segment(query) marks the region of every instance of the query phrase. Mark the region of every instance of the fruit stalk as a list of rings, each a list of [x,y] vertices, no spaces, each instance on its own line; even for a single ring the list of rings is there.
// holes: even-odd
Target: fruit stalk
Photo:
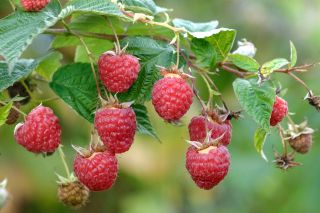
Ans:
[[[58,149],[59,151],[59,155],[62,162],[64,166],[67,176],[67,178],[68,178],[72,177],[70,176],[71,174],[67,164],[66,161],[65,155],[62,149],[62,145],[60,145]]]

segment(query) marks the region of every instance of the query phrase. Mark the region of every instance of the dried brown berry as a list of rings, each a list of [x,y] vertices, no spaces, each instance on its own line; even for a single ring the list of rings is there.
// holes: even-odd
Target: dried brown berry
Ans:
[[[17,111],[13,108],[12,107],[7,118],[6,123],[6,124],[11,125],[15,123],[16,123],[19,118],[20,115],[18,111]],[[19,102],[14,102],[13,106],[14,104],[14,106],[19,109],[21,105]]]
[[[312,145],[313,134],[314,130],[307,126],[307,122],[306,121],[298,125],[289,124],[288,127],[289,127],[287,131],[286,129],[286,135],[285,135],[290,145],[293,149],[299,153],[304,154],[308,152]]]
[[[312,145],[312,134],[302,134],[295,138],[289,139],[289,143],[293,149],[299,153],[303,154],[307,153],[310,149]]]
[[[58,196],[59,200],[67,206],[69,206],[75,208],[79,208],[85,205],[89,197],[89,189],[77,180],[72,182],[62,183],[60,184],[58,190]]]

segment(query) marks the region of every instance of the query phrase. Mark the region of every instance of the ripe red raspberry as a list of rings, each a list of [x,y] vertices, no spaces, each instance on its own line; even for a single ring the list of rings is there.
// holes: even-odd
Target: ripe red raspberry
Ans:
[[[204,116],[196,116],[194,117],[193,117],[188,127],[189,131],[190,139],[192,141],[198,141],[202,142],[206,138],[207,132],[211,131],[211,137],[212,139],[216,139],[222,136],[223,134],[223,136],[220,141],[220,144],[226,146],[230,143],[232,132],[232,126],[229,120],[224,121],[223,123],[219,123],[210,118],[209,117],[207,121]]]
[[[191,105],[193,100],[193,93],[191,88],[184,78],[180,75],[171,73],[168,73],[164,75],[164,77],[155,83],[152,92],[152,103],[154,106],[156,111],[160,117],[169,122],[173,122],[177,121],[187,112]]]
[[[36,12],[41,10],[51,1],[49,0],[20,0],[22,5],[26,12],[27,11],[34,11]]]
[[[136,129],[137,128],[136,123],[136,117],[134,112],[131,107],[124,108],[110,107],[107,106],[98,110],[95,115],[94,124],[97,131],[102,141],[108,148],[116,153],[122,153],[128,151],[131,146],[133,142]]]
[[[190,146],[186,154],[186,167],[191,176],[194,181],[200,188],[208,190],[216,185],[223,180],[226,175],[227,175],[230,163],[230,157],[228,149],[224,146],[209,146],[207,149],[199,150],[193,146]]]
[[[271,126],[275,126],[280,122],[281,122],[283,118],[287,115],[288,111],[288,109],[287,102],[283,99],[277,96],[276,97],[273,107],[273,110],[271,114],[270,123]]]
[[[59,124],[59,120],[58,119],[50,108],[40,105],[32,110],[27,116],[24,124],[17,124],[15,132],[15,138],[17,142],[28,150],[35,153],[44,153],[49,154],[54,152],[59,145],[61,141],[61,128]]]
[[[99,72],[100,78],[104,86],[111,92],[115,93],[119,93],[127,91],[137,79],[140,68],[139,60],[135,56],[128,54],[117,54],[110,52],[106,52],[100,56],[98,63]]]
[[[118,169],[118,165],[117,160],[114,154],[107,150],[103,152],[96,152],[92,153],[90,157],[85,157],[78,154],[77,155],[74,161],[74,171],[80,182],[82,183],[92,191],[100,191],[109,189],[115,182],[117,177]]]

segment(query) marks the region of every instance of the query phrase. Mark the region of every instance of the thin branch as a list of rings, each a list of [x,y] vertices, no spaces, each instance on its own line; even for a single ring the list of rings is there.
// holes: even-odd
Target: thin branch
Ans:
[[[289,75],[299,83],[309,92],[311,91],[305,82],[301,79],[291,72],[288,72],[288,76]]]
[[[234,74],[239,77],[242,78],[244,78],[245,77],[247,72],[242,72],[238,70],[231,67],[227,66],[223,64],[221,64],[220,67],[221,68],[224,70]]]

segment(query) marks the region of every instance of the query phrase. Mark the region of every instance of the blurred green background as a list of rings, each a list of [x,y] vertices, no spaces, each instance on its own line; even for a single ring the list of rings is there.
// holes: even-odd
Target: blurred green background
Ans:
[[[92,193],[88,205],[80,210],[72,210],[59,203],[56,194],[55,172],[64,175],[64,170],[57,153],[45,159],[27,152],[13,141],[13,127],[6,126],[0,127],[0,180],[6,177],[9,179],[9,190],[11,195],[8,205],[1,211],[6,213],[71,212],[170,213],[174,212],[187,213],[199,212],[207,213],[216,212],[223,213],[240,212],[282,212],[320,212],[320,168],[318,164],[320,147],[318,143],[319,132],[315,132],[314,145],[310,153],[304,156],[297,156],[296,160],[304,164],[286,172],[276,169],[272,163],[273,157],[272,148],[280,149],[280,140],[276,133],[268,139],[265,149],[269,162],[265,162],[255,150],[252,140],[256,125],[250,118],[233,121],[233,138],[229,147],[232,158],[229,174],[221,184],[209,191],[199,190],[192,181],[184,166],[187,145],[184,141],[188,138],[186,125],[193,115],[199,114],[200,108],[196,102],[183,120],[185,125],[179,128],[165,123],[156,115],[154,109],[148,104],[151,120],[163,143],[158,143],[152,138],[138,134],[134,144],[129,152],[119,156],[120,172],[117,182],[110,191]],[[218,0],[214,1],[202,0],[158,0],[157,3],[161,6],[174,9],[171,16],[200,22],[215,19],[219,20],[220,26],[238,29],[237,39],[246,38],[254,43],[258,49],[256,59],[261,63],[276,57],[289,57],[289,39],[295,43],[298,53],[299,63],[319,62],[320,25],[320,0],[296,0],[286,1],[264,0]],[[61,101],[56,101],[51,105],[60,118],[63,129],[63,142],[69,165],[71,166],[74,154],[69,144],[86,145],[89,141],[90,125]],[[312,127],[318,131],[320,114],[303,100],[306,91],[287,76],[279,74],[275,77],[282,82],[283,87],[289,89],[285,97],[289,103],[289,110],[296,113],[293,117],[296,122],[302,122],[306,117]],[[231,85],[234,77],[226,72],[214,78],[231,108],[236,111],[240,107],[234,97]],[[42,55],[48,50],[51,37],[40,36],[28,50],[24,56],[29,57]],[[320,94],[319,81],[320,74],[317,67],[309,73],[301,76],[313,89],[316,94]],[[11,12],[10,6],[6,0],[1,0],[0,5],[0,16],[3,17]],[[46,97],[54,94],[41,82],[39,85]],[[24,110],[29,111],[33,106],[28,105]],[[201,94],[206,95],[205,89]]]

